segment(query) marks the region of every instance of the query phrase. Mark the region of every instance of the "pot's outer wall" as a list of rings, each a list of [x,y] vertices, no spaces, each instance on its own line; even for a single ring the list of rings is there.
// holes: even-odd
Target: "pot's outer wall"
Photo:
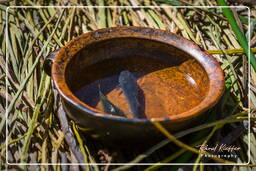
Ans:
[[[113,141],[120,146],[126,146],[129,144],[139,144],[145,142],[150,141],[149,144],[154,144],[165,137],[153,126],[151,122],[137,123],[139,122],[127,122],[120,120],[116,120],[106,119],[103,117],[98,117],[94,115],[90,115],[89,113],[85,113],[74,106],[68,102],[63,101],[64,109],[70,118],[78,124],[83,127],[83,130],[87,130],[84,133],[93,137],[93,138],[109,144],[111,145]],[[180,122],[170,123],[167,122],[163,123],[163,126],[172,133],[190,128],[198,123],[204,119],[206,115],[201,114],[197,117],[192,118],[188,120],[184,120]],[[80,117],[85,115],[88,117]]]

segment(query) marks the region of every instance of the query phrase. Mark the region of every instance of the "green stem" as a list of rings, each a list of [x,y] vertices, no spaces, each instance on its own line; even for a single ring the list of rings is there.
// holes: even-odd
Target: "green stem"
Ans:
[[[250,62],[254,70],[256,71],[256,60],[255,56],[251,50],[248,46],[248,43],[245,37],[245,36],[240,29],[237,23],[231,10],[227,7],[228,8],[222,8],[223,13],[224,15],[227,19],[239,42],[242,47],[246,53],[247,56],[250,60]],[[221,6],[228,6],[225,0],[217,0],[218,5]],[[251,53],[251,57],[250,55]]]

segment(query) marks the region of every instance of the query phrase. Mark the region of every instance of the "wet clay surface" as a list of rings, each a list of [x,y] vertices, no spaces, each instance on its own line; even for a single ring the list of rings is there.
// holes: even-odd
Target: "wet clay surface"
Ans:
[[[94,73],[86,73],[96,79],[89,79],[86,85],[75,92],[76,96],[92,107],[102,110],[102,106],[99,100],[98,95],[99,85],[101,90],[109,100],[123,111],[128,118],[133,118],[130,112],[128,103],[118,83],[118,75],[122,70],[126,69],[133,73],[137,81],[139,88],[139,99],[141,115],[147,118],[161,117],[165,117],[178,114],[193,108],[203,100],[208,90],[208,78],[200,65],[194,60],[190,59],[177,66],[171,66],[151,59],[141,58],[128,58],[117,61],[111,60],[91,66],[90,71],[94,71]],[[101,69],[99,73],[98,67],[102,67],[102,65],[107,66],[109,70],[105,72]],[[112,65],[112,69],[109,69],[109,65]]]

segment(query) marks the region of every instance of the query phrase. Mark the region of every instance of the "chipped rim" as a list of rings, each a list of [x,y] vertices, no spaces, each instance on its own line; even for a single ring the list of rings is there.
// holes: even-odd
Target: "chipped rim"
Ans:
[[[146,27],[126,26],[116,27],[105,28],[82,34],[69,42],[58,51],[53,61],[51,74],[56,88],[63,99],[70,103],[80,110],[83,115],[92,115],[95,117],[99,117],[107,119],[129,122],[134,122],[141,123],[154,121],[163,122],[178,122],[190,119],[198,116],[216,104],[224,92],[224,87],[225,83],[224,78],[224,73],[221,68],[220,65],[214,57],[206,52],[204,52],[193,42],[175,34],[164,30],[150,28]],[[167,117],[152,118],[148,119],[144,118],[128,118],[112,115],[99,110],[88,105],[75,96],[69,88],[65,80],[65,71],[68,63],[77,52],[89,44],[113,38],[137,38],[146,39],[154,41],[158,41],[163,43],[168,44],[181,50],[188,54],[199,62],[207,74],[209,79],[209,88],[208,93],[202,101],[196,106],[185,112],[175,115],[171,115]]]

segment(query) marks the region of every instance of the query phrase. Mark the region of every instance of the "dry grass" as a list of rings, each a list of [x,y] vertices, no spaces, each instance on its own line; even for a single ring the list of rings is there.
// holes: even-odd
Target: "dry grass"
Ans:
[[[249,106],[251,107],[251,154],[250,163],[256,163],[255,115],[256,101],[256,75],[252,67],[249,75],[248,60],[228,22],[219,9],[199,9],[193,8],[189,9],[163,8],[68,8],[64,9],[52,8],[9,9],[7,33],[6,28],[5,8],[10,5],[97,5],[159,5],[163,6],[167,4],[147,0],[109,1],[100,0],[94,1],[88,0],[56,1],[44,2],[40,4],[29,0],[25,0],[22,4],[14,1],[0,5],[0,27],[1,33],[0,38],[2,45],[0,51],[0,108],[1,112],[0,133],[1,153],[0,166],[3,170],[6,166],[6,142],[8,147],[8,162],[13,163],[27,162],[32,163],[75,163],[82,160],[87,163],[101,162],[105,163],[126,162],[148,162],[155,163],[184,162],[199,163],[216,161],[202,159],[197,153],[196,145],[209,142],[214,143],[218,142],[231,143],[242,148],[238,153],[238,159],[234,162],[247,162],[248,132],[246,128]],[[57,108],[53,95],[50,78],[42,71],[42,65],[44,58],[53,51],[61,47],[73,38],[83,33],[100,28],[117,26],[122,25],[145,26],[167,30],[175,33],[193,41],[203,49],[213,54],[216,59],[220,62],[225,73],[226,85],[226,90],[222,100],[208,113],[215,117],[209,119],[208,123],[171,135],[166,136],[172,139],[166,139],[152,147],[142,150],[119,151],[118,147],[112,148],[84,137],[76,124],[71,121],[69,123],[77,151],[72,150],[72,146],[65,138],[65,132],[56,114]],[[255,48],[256,42],[255,26],[256,22],[256,10],[252,7],[251,18],[251,34],[249,38],[247,10],[237,9],[233,10],[241,30],[246,34],[251,46]],[[8,166],[12,168],[33,170],[39,168],[43,170],[54,169],[75,169],[79,166],[47,166]],[[175,170],[182,166],[163,167],[159,165],[151,165],[153,166],[135,167],[131,168],[139,170],[170,169]],[[197,0],[189,0],[188,4],[199,5],[217,5],[215,1]],[[109,166],[85,166],[80,168],[85,170],[112,169],[117,167]],[[191,166],[195,170],[204,170],[209,166]],[[8,111],[7,135],[5,128],[5,111]],[[215,168],[220,170],[235,168],[231,166]],[[125,166],[118,169],[127,169],[133,166]],[[240,170],[249,169],[244,167],[235,167]],[[8,142],[4,141],[8,135]],[[249,91],[251,96],[248,100]],[[249,82],[251,88],[247,87]],[[165,129],[160,129],[163,133]],[[8,55],[8,59],[4,58]]]

